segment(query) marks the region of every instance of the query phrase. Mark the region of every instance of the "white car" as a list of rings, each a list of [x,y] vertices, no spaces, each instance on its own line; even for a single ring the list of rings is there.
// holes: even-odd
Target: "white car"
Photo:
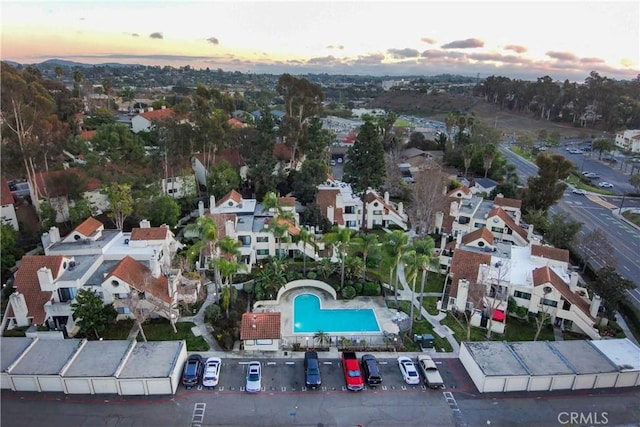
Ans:
[[[261,363],[258,361],[252,361],[248,363],[247,368],[245,392],[253,393],[261,391]]]
[[[576,188],[572,190],[573,195],[574,194],[581,195],[585,195],[588,193],[583,189],[578,189]]]
[[[603,182],[598,183],[598,186],[602,188],[612,188],[614,187],[613,184],[606,182],[603,181]]]
[[[220,372],[221,367],[222,363],[221,359],[217,357],[211,357],[206,360],[205,365],[202,383],[204,387],[214,387],[218,385]]]
[[[406,383],[410,385],[415,385],[420,384],[420,377],[418,372],[414,364],[411,359],[407,357],[402,356],[397,359],[400,370]]]

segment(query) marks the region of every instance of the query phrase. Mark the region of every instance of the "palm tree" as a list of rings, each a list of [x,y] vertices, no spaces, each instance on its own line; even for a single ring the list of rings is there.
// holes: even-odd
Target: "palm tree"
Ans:
[[[383,246],[390,259],[391,265],[391,270],[395,270],[394,285],[396,309],[398,306],[398,276],[397,267],[407,247],[408,241],[408,234],[399,230],[394,230],[393,232],[385,235]]]
[[[128,110],[130,113],[131,109],[131,104],[135,99],[135,91],[130,87],[125,87],[120,94],[121,97],[123,102],[128,102]]]
[[[465,145],[462,149],[462,154],[464,165],[465,170],[464,173],[465,178],[467,177],[469,166],[470,168],[471,162],[475,153],[475,146],[471,144],[469,145]]]
[[[306,275],[306,248],[309,243],[313,248],[317,250],[317,245],[315,242],[315,235],[307,229],[302,227],[298,235],[294,236],[294,242],[302,242],[303,264],[303,275],[307,276]]]
[[[363,259],[359,257],[355,257],[347,256],[345,260],[345,275],[351,279],[357,280],[362,276],[365,269]]]
[[[497,149],[495,144],[489,143],[484,147],[483,152],[483,165],[485,173],[484,176],[486,179],[488,171],[491,167],[495,158],[497,155]]]
[[[274,237],[278,245],[276,257],[284,257],[282,246],[282,242],[288,242],[289,232],[289,224],[287,220],[279,221],[279,217],[273,217],[269,223],[268,229]]]
[[[327,281],[329,276],[334,273],[336,268],[335,263],[332,262],[330,258],[321,258],[319,262],[318,263],[318,268],[324,280]]]
[[[235,259],[240,256],[241,253],[239,248],[243,245],[241,242],[228,236],[226,236],[217,243],[217,247],[225,254]]]
[[[204,257],[210,256],[211,260],[209,264],[205,266],[205,270],[209,269],[212,265],[214,268],[214,281],[217,291],[221,282],[220,276],[214,262],[216,255],[216,243],[218,236],[217,224],[213,218],[205,216],[200,216],[196,222],[185,227],[185,233],[196,233],[197,239],[190,249],[187,255],[187,259],[191,263],[197,258],[202,257],[202,251],[206,249]]]
[[[329,344],[329,335],[325,332],[321,330],[318,330],[314,335],[314,341],[318,342],[320,346],[328,346]]]
[[[380,243],[378,239],[378,235],[374,233],[360,233],[353,241],[354,245],[362,254],[362,258],[364,263],[364,267],[362,275],[362,280],[366,282],[367,264],[367,260],[370,255],[374,255],[378,253],[380,249]]]
[[[340,290],[344,289],[345,269],[345,259],[349,245],[351,240],[352,230],[348,228],[341,228],[337,226],[334,226],[331,232],[324,235],[323,237],[323,241],[333,246],[334,250],[338,252],[341,262],[341,283]]]
[[[415,286],[418,272],[424,263],[428,263],[428,261],[424,260],[425,255],[419,255],[415,250],[411,250],[404,254],[402,259],[405,265],[405,274],[408,282],[410,281],[412,285],[411,294],[410,321],[409,334],[411,337],[414,318],[414,304]]]
[[[435,241],[430,237],[428,236],[422,239],[415,239],[412,243],[413,248],[424,258],[421,258],[422,264],[420,268],[422,272],[420,297],[419,299],[421,308],[423,305],[424,287],[427,280],[429,269],[432,267],[437,267],[438,263],[438,258],[434,256]]]
[[[221,302],[221,306],[225,311],[226,320],[229,318],[229,309],[232,304],[237,300],[237,289],[233,286],[226,286],[222,289]]]

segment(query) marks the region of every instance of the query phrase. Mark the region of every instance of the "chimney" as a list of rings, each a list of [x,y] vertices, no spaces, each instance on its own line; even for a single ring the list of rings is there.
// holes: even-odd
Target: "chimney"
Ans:
[[[403,202],[399,202],[398,205],[398,212],[400,216],[403,216],[404,214],[403,206]]]
[[[601,297],[595,294],[594,294],[592,299],[590,305],[589,311],[591,316],[595,318],[597,317],[598,313],[601,303]]]
[[[165,110],[166,108],[165,104],[164,106],[163,104],[161,107],[161,110]]]
[[[53,285],[53,281],[52,270],[46,267],[42,267],[37,271],[37,275],[41,291],[55,291],[55,286]]]
[[[469,281],[465,279],[461,279],[458,281],[457,294],[453,297],[455,297],[455,306],[458,311],[463,312],[466,310],[466,305],[468,297],[469,287]]]
[[[458,232],[456,235],[456,247],[460,247],[458,246],[461,245],[462,238],[463,236],[462,232]]]
[[[151,228],[151,224],[150,223],[147,219],[144,219],[140,221],[140,228]]]
[[[214,212],[216,202],[215,197],[216,196],[212,195],[210,197],[210,207],[209,209],[211,214],[215,213]]]
[[[24,295],[18,292],[15,292],[9,296],[9,298],[16,322],[19,327],[25,326],[29,326],[30,324],[28,317],[28,310],[25,299]]]
[[[60,235],[59,229],[57,227],[53,226],[52,226],[49,231],[49,237],[52,244],[55,243],[59,242],[61,240]]]
[[[152,276],[155,278],[159,277],[161,274],[161,270],[159,261],[154,257],[153,255],[149,262],[149,266],[151,271]]]
[[[198,203],[198,208],[199,216],[204,216],[204,204],[202,200],[201,199]]]
[[[148,110],[146,111],[151,112],[153,111],[153,107],[148,107]]]
[[[384,199],[385,203],[389,204],[389,192],[387,191],[385,191],[384,195]]]
[[[569,286],[571,293],[575,293],[577,289],[579,276],[578,272],[571,272],[570,274],[569,272],[570,280]]]

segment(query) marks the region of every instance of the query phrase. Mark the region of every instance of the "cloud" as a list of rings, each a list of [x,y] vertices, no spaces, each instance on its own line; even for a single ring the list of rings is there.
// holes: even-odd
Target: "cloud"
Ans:
[[[215,37],[210,37],[206,39],[208,42],[214,45],[218,45],[219,44],[219,40]]]
[[[339,63],[333,55],[328,55],[330,56],[312,58],[306,61],[306,64],[315,65],[329,65]]]
[[[402,49],[388,49],[387,52],[390,55],[395,59],[415,58],[419,57],[420,54],[418,50],[409,48],[406,48]]]
[[[131,36],[132,37],[138,37],[140,36],[139,33],[124,33]]]
[[[587,64],[602,64],[606,62],[604,60],[600,58],[591,57],[588,57],[584,58],[580,58],[580,63]]]
[[[527,47],[519,45],[507,45],[503,47],[505,50],[509,50],[513,51],[517,53],[523,53],[528,51]]]
[[[563,52],[549,51],[545,54],[551,58],[561,61],[574,61],[578,60],[578,58],[575,54],[568,52]]]
[[[451,42],[441,46],[441,48],[446,49],[460,49],[473,48],[484,47],[484,41],[474,38],[470,38],[472,39],[459,40]]]
[[[499,53],[470,53],[467,57],[472,60],[486,62],[500,62],[505,63],[520,64],[524,63],[528,61],[514,55],[503,55]]]
[[[465,54],[460,52],[452,52],[434,49],[430,50],[422,51],[421,57],[424,58],[434,59],[441,58],[461,58],[465,56]]]
[[[326,46],[327,49],[336,50],[343,50],[344,48],[344,46],[342,45],[330,45]]]
[[[423,37],[419,40],[425,43],[433,45],[434,44],[436,44],[436,40],[431,38],[425,37]]]
[[[163,39],[163,34],[160,32],[154,32],[150,34],[149,37],[153,39]]]

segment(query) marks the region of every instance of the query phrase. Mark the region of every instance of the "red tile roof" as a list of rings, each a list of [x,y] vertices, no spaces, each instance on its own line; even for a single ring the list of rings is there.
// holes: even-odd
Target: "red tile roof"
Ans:
[[[92,217],[89,217],[75,228],[74,230],[79,233],[85,236],[90,236],[94,234],[100,227],[104,227],[104,224],[98,220]]]
[[[337,196],[340,192],[340,190],[336,188],[331,188],[329,189],[319,189],[316,194],[316,203],[319,208],[321,215],[326,218],[327,214],[327,209],[330,205],[334,207],[334,221],[339,225],[344,225],[344,219],[342,215],[342,208],[336,208],[336,202]],[[338,210],[339,212],[339,220],[338,217]]]
[[[151,111],[144,112],[139,115],[150,121],[155,120],[160,120],[166,118],[167,118],[173,115],[173,110],[169,108],[164,108],[166,109],[159,109]]]
[[[235,190],[232,190],[224,196],[223,197],[217,204],[218,205],[215,206],[220,207],[224,204],[225,204],[230,200],[234,201],[237,204],[241,203],[243,199],[241,194]]]
[[[168,279],[163,276],[157,278],[153,277],[151,271],[145,265],[129,256],[125,256],[116,266],[104,280],[114,277],[122,280],[140,292],[145,292],[167,303],[171,303],[172,299],[168,292]]]
[[[217,240],[220,241],[226,237],[226,221],[232,221],[235,225],[236,221],[236,214],[229,213],[215,214],[211,214],[207,211],[204,215],[211,218],[215,221],[217,233]],[[206,256],[211,255],[208,246],[204,250]]]
[[[225,148],[216,154],[214,164],[224,160],[231,165],[235,167],[242,167],[246,164],[239,150],[229,148]],[[205,164],[204,163],[201,159],[201,163]]]
[[[6,205],[14,204],[14,199],[9,187],[6,178],[2,177],[0,186],[1,185],[0,189],[1,195],[1,203],[3,206]]]
[[[397,212],[395,208],[390,204],[386,202],[385,202],[384,198],[373,192],[370,192],[366,194],[365,201],[367,205],[372,202],[377,201],[386,209],[386,213],[393,212],[397,214]]]
[[[44,323],[46,315],[44,305],[52,299],[52,291],[41,291],[37,273],[40,268],[45,267],[51,269],[54,280],[62,273],[62,265],[64,257],[59,255],[55,256],[39,255],[33,256],[27,255],[22,258],[20,265],[16,273],[14,285],[17,292],[23,294],[29,314],[33,319],[33,323],[40,325]]]
[[[97,130],[85,130],[87,131],[82,131],[79,136],[86,141],[90,141],[96,136],[97,132]]]
[[[85,172],[78,168],[72,168],[65,170],[58,170],[46,172],[41,172],[36,174],[35,179],[40,197],[54,197],[63,195],[67,195],[64,186],[57,185],[58,182],[63,182],[65,176],[69,176],[69,179],[75,179],[86,180],[86,191],[93,191],[101,188],[102,184],[98,179],[86,176]],[[48,191],[45,192],[45,187]]]
[[[468,233],[462,237],[462,244],[468,244],[475,241],[479,239],[483,239],[489,243],[489,244],[493,244],[494,238],[493,234],[485,227],[475,230],[472,232]]]
[[[502,206],[514,208],[521,209],[522,204],[522,200],[516,199],[506,198],[502,196],[496,196],[493,202],[494,206]]]
[[[231,127],[236,128],[243,128],[247,126],[246,124],[239,120],[235,118],[232,118],[227,121],[227,122]]]
[[[458,281],[461,279],[465,279],[469,281],[471,285],[475,285],[477,280],[480,265],[484,264],[489,265],[491,262],[491,255],[486,253],[473,252],[462,249],[456,249],[451,260],[450,272],[452,279],[451,289],[450,290],[449,295],[453,297],[457,296]]]
[[[576,305],[584,313],[589,316],[590,319],[595,320],[590,314],[590,307],[588,303],[578,295],[571,291],[568,284],[561,278],[549,267],[546,266],[533,270],[532,274],[534,286],[540,286],[546,284],[551,284],[557,291],[561,293],[564,298],[574,305]]]
[[[287,225],[288,229],[288,233],[293,236],[297,236],[300,232],[300,230],[294,223],[287,219],[282,217],[278,217],[277,220],[278,224],[283,225]],[[273,218],[269,218],[265,220],[265,224],[269,224],[272,222]]]
[[[131,236],[130,240],[166,240],[169,233],[169,227],[150,227],[148,228],[133,228],[131,232]]]
[[[271,339],[281,339],[281,312],[274,312],[272,313],[244,313],[242,317],[240,340]]]
[[[470,189],[466,185],[462,185],[462,186],[456,188],[447,193],[447,197],[455,197],[458,192],[460,192],[465,195],[470,195],[472,194]]]
[[[291,149],[286,144],[282,143],[275,143],[273,149],[273,155],[279,160],[287,161],[291,159],[292,153]]]
[[[534,256],[556,260],[568,263],[570,255],[568,250],[546,245],[531,245],[531,255]]]
[[[279,201],[280,206],[287,207],[293,207],[295,206],[296,198],[294,197],[281,197],[280,196]]]

